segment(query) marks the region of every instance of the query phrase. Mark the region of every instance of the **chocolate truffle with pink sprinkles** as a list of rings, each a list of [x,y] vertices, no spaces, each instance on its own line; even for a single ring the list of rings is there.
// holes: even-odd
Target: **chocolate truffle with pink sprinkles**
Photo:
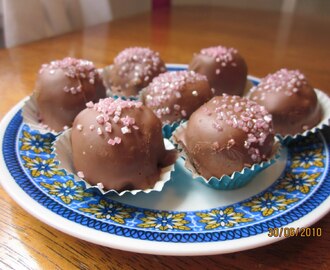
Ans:
[[[97,103],[88,102],[86,109],[81,112],[76,118],[74,122],[71,134],[71,140],[74,166],[79,176],[88,182],[93,185],[99,184],[108,190],[113,189],[117,191],[127,190],[152,188],[159,179],[161,169],[175,162],[173,152],[165,149],[162,133],[162,125],[160,121],[149,108],[144,106],[141,102],[133,101],[128,101],[120,99],[107,98],[101,100]]]
[[[223,93],[242,96],[244,91],[247,80],[247,66],[245,61],[235,48],[228,48],[221,46],[219,46],[201,49],[200,53],[194,54],[193,58],[189,66],[189,69],[201,74],[204,74],[208,79],[210,85],[214,90],[216,95],[220,95]]]
[[[193,112],[203,104],[212,98],[213,94],[207,80],[206,76],[196,73],[193,71],[176,71],[174,72],[168,72],[161,74],[152,81],[147,88],[143,90],[142,98],[145,105],[152,109],[158,118],[160,118],[163,124],[169,124],[184,119],[188,119]]]
[[[136,47],[132,47],[124,50],[117,55],[114,60],[114,64],[104,69],[103,78],[106,87],[109,88],[114,95],[130,97],[138,95],[139,92],[151,82],[153,78],[166,71],[166,67],[158,52],[153,51],[148,48]]]
[[[261,80],[258,86],[254,87],[250,90],[249,98],[266,108],[273,117],[274,128],[275,132],[283,136],[288,135],[294,135],[305,131],[312,128],[320,122],[322,115],[321,108],[318,102],[317,96],[312,86],[308,82],[305,76],[300,71],[296,70],[281,69],[281,70],[267,76]]]
[[[265,108],[246,98],[242,98],[238,96],[231,96],[225,94],[213,98],[202,106],[192,114],[186,126],[178,129],[174,135],[176,139],[182,147],[189,161],[196,171],[200,175],[207,179],[214,177],[219,178],[225,175],[229,175],[236,171],[240,171],[245,167],[251,167],[253,164],[265,161],[271,156],[273,150],[274,138],[271,115],[267,112]]]
[[[93,63],[89,61],[67,57],[62,60],[53,61],[47,64],[42,65],[37,78],[35,92],[35,96],[37,104],[40,121],[49,128],[56,131],[60,131],[71,126],[74,119],[78,113],[86,107],[85,104],[89,101],[97,102],[101,98],[105,98],[105,88],[99,75]]]

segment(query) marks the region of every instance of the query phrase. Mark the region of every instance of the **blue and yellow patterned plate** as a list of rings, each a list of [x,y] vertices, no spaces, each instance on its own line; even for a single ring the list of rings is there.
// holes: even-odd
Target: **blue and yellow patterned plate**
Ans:
[[[330,134],[328,129],[292,142],[288,147],[283,150],[281,160],[260,174],[248,185],[238,190],[224,191],[210,189],[199,182],[191,180],[181,161],[177,162],[175,172],[169,184],[160,192],[144,194],[104,197],[85,192],[83,185],[75,182],[72,177],[63,170],[59,169],[51,152],[55,136],[51,134],[41,134],[22,123],[21,111],[23,100],[7,114],[0,124],[0,143],[2,150],[0,155],[1,183],[4,188],[17,203],[38,219],[63,232],[94,243],[123,250],[144,253],[170,255],[203,255],[233,252],[253,248],[271,243],[281,239],[268,236],[269,229],[284,227],[295,228],[308,227],[327,214],[330,208],[329,146]],[[169,69],[179,69],[184,67],[176,65]],[[256,78],[250,77],[252,83],[257,83]]]

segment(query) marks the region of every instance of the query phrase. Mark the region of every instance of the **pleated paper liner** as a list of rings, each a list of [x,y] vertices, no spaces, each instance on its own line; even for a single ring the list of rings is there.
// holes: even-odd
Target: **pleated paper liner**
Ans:
[[[59,135],[56,140],[54,144],[53,151],[55,154],[55,158],[59,163],[59,169],[66,169],[67,173],[72,174],[75,180],[84,184],[86,191],[95,193],[101,195],[106,195],[115,193],[120,196],[129,193],[135,195],[141,192],[145,193],[149,193],[153,191],[161,191],[166,183],[171,180],[171,175],[174,170],[174,162],[172,165],[162,168],[161,171],[160,179],[156,182],[154,186],[148,189],[140,190],[142,189],[129,190],[117,191],[112,189],[108,190],[103,189],[102,184],[96,185],[92,185],[77,175],[73,165],[72,155],[71,138],[71,129],[68,130]],[[175,148],[172,143],[168,140],[164,140],[166,150],[171,150]]]
[[[263,162],[254,164],[250,167],[245,167],[240,171],[236,171],[229,175],[224,175],[220,178],[214,177],[207,179],[200,175],[198,173],[190,162],[185,152],[184,148],[178,138],[178,134],[183,131],[187,124],[187,122],[178,127],[173,134],[171,139],[175,144],[180,151],[180,155],[185,161],[185,168],[189,171],[191,176],[193,180],[198,181],[214,189],[223,190],[231,190],[240,188],[246,185],[251,182],[256,175],[276,162],[280,157],[281,149],[281,145],[275,137],[275,142],[273,146],[272,153],[268,160]]]
[[[48,126],[41,123],[38,112],[38,108],[36,100],[35,93],[33,93],[27,100],[24,104],[22,108],[22,112],[23,122],[28,125],[31,129],[37,130],[42,134],[51,133],[55,135],[59,133],[49,128]]]

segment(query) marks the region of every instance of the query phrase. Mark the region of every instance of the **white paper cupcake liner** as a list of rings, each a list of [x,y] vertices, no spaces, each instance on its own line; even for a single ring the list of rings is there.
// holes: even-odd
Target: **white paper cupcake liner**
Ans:
[[[303,132],[294,134],[295,135],[289,135],[283,136],[279,134],[276,134],[277,138],[278,137],[282,144],[286,145],[291,142],[291,141],[300,137],[305,137],[311,134],[311,133],[315,133],[329,125],[330,121],[330,99],[328,95],[322,91],[317,89],[315,89],[318,101],[322,111],[322,117],[319,123],[315,126]]]
[[[180,151],[180,156],[185,160],[184,165],[186,169],[190,172],[193,180],[198,181],[214,189],[223,190],[231,190],[240,188],[246,185],[253,180],[256,175],[276,162],[280,157],[281,149],[281,145],[276,137],[275,142],[273,147],[272,154],[267,161],[262,162],[254,164],[250,167],[245,167],[240,171],[236,171],[229,175],[224,175],[220,178],[214,177],[207,179],[202,176],[195,170],[194,166],[190,163],[188,158],[185,152],[177,138],[176,135],[180,132],[186,127],[187,123],[184,123],[174,131],[173,135],[171,139],[175,144]]]
[[[38,112],[38,108],[36,100],[35,93],[33,93],[26,101],[23,106],[22,108],[22,112],[23,122],[28,125],[31,129],[37,130],[42,134],[50,133],[55,134],[55,135],[59,133],[49,128],[48,126],[41,123],[39,117]]]
[[[109,190],[104,190],[101,184],[97,185],[92,185],[77,175],[73,165],[72,155],[71,136],[71,129],[68,130],[59,135],[54,143],[53,150],[54,155],[55,153],[55,158],[59,163],[59,168],[63,169],[67,171],[67,173],[72,174],[76,182],[81,182],[86,186],[86,191],[91,192],[96,192],[97,194],[104,195],[112,194],[114,193],[120,196],[129,193],[135,195],[141,192],[145,193],[149,193],[153,191],[161,191],[166,183],[171,180],[171,175],[174,170],[175,163],[169,166],[162,168],[161,171],[160,178],[155,184],[152,188],[141,190],[142,189],[128,190],[124,190],[119,192],[113,189]],[[174,149],[173,144],[168,140],[164,139],[164,142],[166,150],[170,150]]]

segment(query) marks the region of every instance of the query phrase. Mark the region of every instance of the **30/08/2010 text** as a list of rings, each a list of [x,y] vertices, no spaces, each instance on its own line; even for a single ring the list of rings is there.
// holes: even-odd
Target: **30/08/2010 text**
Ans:
[[[269,228],[268,231],[268,237],[293,237],[297,236],[302,237],[321,237],[322,235],[322,228],[306,227],[298,228],[300,227],[294,228],[296,227],[281,227],[279,228]]]

